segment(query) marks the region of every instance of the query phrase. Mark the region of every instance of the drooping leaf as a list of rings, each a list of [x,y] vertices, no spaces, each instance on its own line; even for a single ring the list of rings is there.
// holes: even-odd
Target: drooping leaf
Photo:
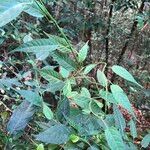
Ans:
[[[114,84],[110,86],[111,90],[112,93],[114,98],[118,103],[119,104],[127,110],[129,111],[127,112],[129,112],[133,115],[134,115],[133,108],[132,110],[131,104],[127,96],[120,86],[116,85],[115,86]]]
[[[138,83],[137,82],[131,74],[124,68],[120,66],[116,65],[112,66],[113,73],[114,72],[118,75],[126,80],[127,80],[136,84],[141,87],[143,87]]]
[[[61,52],[56,51],[51,54],[51,55],[54,59],[54,60],[58,62],[58,64],[64,68],[69,71],[75,71],[77,68],[77,66],[75,62],[70,58],[69,58],[68,54],[61,53]]]
[[[86,59],[89,47],[88,42],[81,48],[81,49],[78,54],[78,61],[81,62],[82,62]]]
[[[43,132],[42,132],[35,136],[36,138],[36,140],[49,144],[62,144],[66,143],[69,139],[70,134],[70,130],[65,125],[59,124],[57,125],[51,126],[51,127]]]
[[[17,90],[17,91],[24,99],[32,104],[37,106],[41,106],[42,102],[42,100],[40,96],[37,92],[34,92],[30,90]]]
[[[136,126],[133,120],[131,119],[129,123],[130,127],[130,131],[133,138],[136,138],[137,137],[137,133]]]
[[[46,52],[50,52],[48,53],[55,51],[58,47],[59,49],[59,45],[55,43],[49,39],[35,39],[37,40],[33,40],[23,44],[19,47],[12,51],[13,52],[18,52],[16,51],[22,52],[33,53],[37,54],[36,53],[42,52],[44,53]]]
[[[122,114],[116,105],[113,105],[114,119],[115,117],[115,124],[118,129],[119,130],[120,130],[121,135],[124,136],[124,131],[126,127],[126,123],[124,118]]]
[[[23,101],[17,108],[18,109],[15,109],[7,125],[7,130],[10,134],[17,135],[19,132],[24,130],[27,125],[32,118],[33,114],[34,115],[36,108],[27,101]]]
[[[51,109],[45,104],[47,103],[43,103],[43,114],[44,114],[46,118],[50,120],[53,119],[53,113]]]
[[[13,0],[1,0],[0,3],[0,27],[4,26],[5,25],[18,17],[25,8],[26,5],[30,3],[25,2],[21,2]]]
[[[83,74],[85,74],[85,75],[89,73],[92,69],[96,67],[97,64],[91,64],[87,66],[86,67],[84,70]]]
[[[107,79],[104,73],[105,72],[103,72],[99,70],[97,72],[97,77],[98,81],[100,84],[101,85],[105,87],[107,87]]]
[[[111,150],[125,150],[125,146],[123,142],[122,138],[119,132],[116,128],[112,127],[108,128],[106,128],[105,132],[105,136],[108,144]]]
[[[147,134],[143,139],[141,143],[142,147],[146,148],[146,146],[147,148],[150,143],[150,134]]]
[[[69,117],[70,113],[70,105],[69,101],[66,97],[64,98],[58,102],[57,110],[56,114],[59,121],[64,121],[66,117]]]
[[[40,72],[41,76],[45,79],[51,83],[51,82],[55,83],[54,82],[56,83],[63,82],[62,79],[63,79],[61,75],[62,74],[60,74],[54,70],[49,67],[45,67],[41,69]]]

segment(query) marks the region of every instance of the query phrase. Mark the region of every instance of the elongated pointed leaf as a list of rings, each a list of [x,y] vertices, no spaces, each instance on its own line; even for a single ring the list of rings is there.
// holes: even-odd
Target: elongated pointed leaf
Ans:
[[[107,86],[107,79],[104,73],[105,72],[103,72],[99,70],[97,72],[97,77],[98,81],[100,84],[101,85],[105,87]]]
[[[72,90],[70,80],[67,80],[65,83],[64,87],[63,88],[63,94],[68,97],[70,96],[68,95],[70,95]]]
[[[62,78],[63,79],[61,75],[62,74],[60,74],[49,67],[45,67],[41,69],[40,72],[41,76],[45,79],[51,83],[51,82],[54,83],[54,82],[57,83],[62,82]]]
[[[19,133],[19,132],[24,130],[28,123],[32,118],[33,114],[34,115],[36,108],[32,106],[29,102],[25,101],[24,101],[17,107],[16,111],[15,109],[7,125],[7,131],[11,134],[15,135]]]
[[[43,52],[43,53],[47,52],[51,52],[56,50],[56,49],[60,46],[49,39],[35,39],[37,40],[33,40],[23,44],[19,47],[12,51],[12,52],[16,52],[19,51],[19,52],[36,53]]]
[[[64,121],[66,117],[69,117],[70,113],[70,105],[69,101],[66,97],[64,98],[58,102],[57,112],[56,112],[58,120],[60,121]]]
[[[58,64],[64,68],[69,71],[75,71],[77,68],[77,66],[75,62],[70,58],[69,57],[68,55],[57,51],[53,52],[51,55],[54,59],[54,60],[58,62]]]
[[[116,127],[120,130],[121,135],[124,136],[124,131],[126,127],[126,123],[124,118],[122,114],[116,105],[114,103],[113,107],[113,111],[114,113],[115,123]]]
[[[70,134],[70,130],[65,125],[59,124],[57,125],[51,126],[51,127],[43,132],[42,132],[35,136],[37,140],[48,144],[62,144],[66,143],[69,139]]]
[[[129,111],[127,112],[129,112],[133,115],[134,115],[133,108],[132,110],[131,104],[127,96],[120,86],[116,85],[112,84],[114,85],[111,85],[110,89],[111,87],[111,91],[112,93],[114,98],[118,103],[119,104],[123,107]]]
[[[43,113],[47,119],[51,120],[53,117],[53,113],[51,109],[44,103],[43,104]]]
[[[35,17],[40,18],[44,17],[40,10],[39,6],[37,5],[38,1],[35,2],[34,0],[31,5],[29,5],[25,10],[24,8],[24,12],[28,13],[30,15]]]
[[[120,134],[118,130],[116,128],[112,127],[108,128],[106,128],[105,132],[105,136],[108,144],[111,150],[125,150],[125,146],[122,139]]]
[[[86,59],[89,47],[88,42],[81,48],[81,49],[78,54],[78,61],[81,62],[82,62]]]
[[[89,73],[94,67],[96,67],[97,64],[91,64],[87,66],[86,67],[84,70],[83,74],[85,74],[85,75]]]
[[[147,134],[143,139],[141,143],[142,147],[146,148],[146,146],[147,148],[150,143],[150,134]]]
[[[17,91],[24,99],[32,104],[37,106],[41,106],[42,102],[40,95],[36,92],[34,92],[30,90],[17,90]]]
[[[14,0],[1,0],[0,3],[0,27],[4,26],[5,25],[18,17],[22,11],[23,11],[25,7],[28,3],[24,2],[18,2]]]
[[[137,83],[137,82],[131,74],[124,68],[120,66],[116,65],[112,66],[113,73],[114,72],[118,75],[126,80],[127,80],[136,84],[141,87],[141,85]]]
[[[136,138],[137,137],[137,133],[136,126],[133,120],[131,119],[129,123],[130,127],[130,131],[133,138]]]
[[[117,104],[117,102],[114,98],[112,94],[113,93],[107,92],[109,91],[100,90],[99,93],[101,98],[108,102],[112,103]]]

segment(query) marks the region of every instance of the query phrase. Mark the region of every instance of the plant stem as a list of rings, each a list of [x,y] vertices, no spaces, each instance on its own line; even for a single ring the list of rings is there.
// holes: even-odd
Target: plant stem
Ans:
[[[49,22],[52,21],[53,23],[58,29],[61,34],[68,44],[71,51],[76,61],[77,62],[78,62],[75,54],[71,44],[68,39],[67,37],[60,26],[59,26],[57,22],[54,18],[49,12],[44,5],[45,4],[41,1],[43,0],[40,0],[40,4],[36,1],[35,1],[39,7],[43,14]]]

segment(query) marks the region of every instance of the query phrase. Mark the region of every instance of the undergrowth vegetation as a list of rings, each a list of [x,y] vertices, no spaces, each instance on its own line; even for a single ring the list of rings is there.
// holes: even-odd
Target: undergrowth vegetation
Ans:
[[[1,34],[0,41],[1,50],[0,73],[0,110],[0,148],[8,150],[10,149],[21,150],[19,149],[56,150],[60,149],[69,150],[108,150],[130,150],[143,149],[148,147],[150,140],[149,127],[141,131],[137,126],[140,121],[134,106],[141,105],[140,96],[145,95],[141,98],[144,105],[149,103],[150,92],[149,91],[149,75],[148,71],[149,45],[144,43],[149,43],[149,38],[147,33],[139,33],[149,29],[150,5],[148,1],[131,1],[123,1],[119,0],[101,1],[83,0],[79,1],[27,0],[0,0],[0,30]],[[138,46],[140,36],[143,36],[144,41]],[[142,61],[137,60],[139,55]],[[98,7],[103,7],[102,12]],[[123,25],[120,29],[120,25],[123,21]],[[138,55],[134,52],[136,48]],[[123,43],[123,46],[118,45]]]

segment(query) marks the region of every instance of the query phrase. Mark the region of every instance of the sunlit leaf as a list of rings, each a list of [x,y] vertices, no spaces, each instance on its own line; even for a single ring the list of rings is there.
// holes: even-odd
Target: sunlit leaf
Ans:
[[[36,149],[37,150],[44,150],[44,145],[43,144],[39,144]]]
[[[81,62],[82,62],[86,59],[89,47],[88,42],[81,48],[81,49],[78,54],[78,61]]]
[[[44,103],[43,104],[43,114],[44,114],[46,118],[50,120],[53,119],[53,113],[51,109]]]
[[[107,79],[104,73],[105,72],[103,72],[99,70],[97,72],[97,77],[98,81],[100,84],[101,85],[105,87],[107,87]]]

